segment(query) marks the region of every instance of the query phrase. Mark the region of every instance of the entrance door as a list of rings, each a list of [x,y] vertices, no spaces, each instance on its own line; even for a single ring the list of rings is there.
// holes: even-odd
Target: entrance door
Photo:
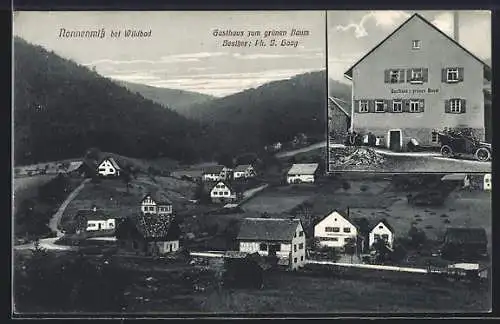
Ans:
[[[400,146],[401,138],[401,131],[399,130],[393,130],[395,131],[390,131],[390,144],[389,149],[393,151],[400,151],[401,149],[401,144]]]
[[[98,223],[98,230],[101,230],[102,228],[102,224],[100,223]]]

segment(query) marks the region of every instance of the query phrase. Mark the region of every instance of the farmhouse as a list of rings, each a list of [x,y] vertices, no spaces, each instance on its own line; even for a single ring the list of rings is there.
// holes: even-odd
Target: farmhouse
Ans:
[[[458,13],[455,17],[455,39],[452,39],[418,14],[414,14],[392,33],[345,72],[345,77],[352,81],[351,131],[366,134],[371,132],[390,150],[403,150],[411,139],[417,140],[421,145],[438,146],[438,137],[431,131],[445,128],[454,129],[470,128],[475,136],[481,141],[485,141],[485,100],[483,89],[485,80],[491,80],[491,68],[459,44],[458,35]]]
[[[337,211],[333,211],[316,224],[314,228],[314,236],[318,241],[320,246],[341,249],[345,247],[346,243],[353,242],[351,241],[357,242],[358,236],[358,227],[350,221],[347,216],[344,216]]]
[[[343,140],[347,134],[350,126],[350,108],[348,103],[338,98],[332,97],[328,97],[328,107],[329,111],[328,116],[328,125],[329,139],[337,143],[343,143]]]
[[[177,251],[179,248],[180,228],[175,219],[169,220],[169,218],[159,215],[141,213],[134,218],[127,218],[117,229],[116,234],[120,247],[126,252],[142,255],[162,255],[168,253]]]
[[[218,181],[223,179],[222,174],[223,171],[225,167],[221,165],[214,165],[216,166],[211,166],[204,169],[202,175],[202,180],[205,181]]]
[[[237,180],[238,179],[243,179],[252,178],[256,176],[255,168],[251,165],[247,164],[245,165],[238,165],[234,170],[233,175],[233,179]]]
[[[240,197],[240,191],[237,186],[234,186],[224,181],[219,181],[214,185],[210,191],[210,195],[212,202],[217,203],[229,203],[237,201]]]
[[[462,188],[466,188],[470,187],[470,178],[467,174],[461,173],[454,173],[452,174],[448,174],[443,176],[441,179],[442,182],[447,182],[458,185]]]
[[[172,203],[169,199],[162,195],[158,192],[153,194],[147,193],[141,201],[141,212],[145,214],[170,215],[173,213]]]
[[[252,253],[256,252],[263,256],[276,256],[278,259],[278,264],[287,266],[293,270],[303,266],[305,264],[306,238],[302,225],[299,219],[254,218],[245,218],[241,224],[237,240],[240,252]]]
[[[317,172],[319,166],[318,163],[313,163],[309,164],[293,164],[291,168],[287,174],[287,183],[291,184],[294,183],[314,183],[316,178]]]
[[[484,228],[448,228],[445,233],[442,250],[442,254],[445,258],[452,259],[460,259],[465,258],[472,259],[487,255],[487,248],[488,242],[486,232]]]
[[[76,233],[87,232],[95,232],[104,233],[112,235],[114,234],[116,226],[116,222],[115,218],[105,213],[101,210],[94,206],[88,210],[79,210],[75,216],[76,228]]]
[[[391,225],[385,220],[381,220],[372,228],[369,234],[369,247],[372,248],[375,243],[379,240],[384,240],[387,246],[391,249],[393,248],[394,238],[394,234],[395,232]]]
[[[98,164],[97,171],[99,175],[107,177],[108,176],[116,176],[114,177],[120,176],[120,174],[122,170],[114,158],[110,157],[106,157],[108,158],[105,158]]]

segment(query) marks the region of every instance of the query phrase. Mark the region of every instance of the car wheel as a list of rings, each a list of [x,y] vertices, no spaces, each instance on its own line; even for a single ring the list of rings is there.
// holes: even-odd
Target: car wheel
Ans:
[[[446,145],[443,145],[440,150],[441,154],[442,155],[446,157],[452,157],[453,155],[453,151],[450,146]]]
[[[475,153],[475,158],[479,161],[486,161],[490,160],[491,156],[491,154],[489,150],[486,148],[482,147],[478,149],[477,150]]]

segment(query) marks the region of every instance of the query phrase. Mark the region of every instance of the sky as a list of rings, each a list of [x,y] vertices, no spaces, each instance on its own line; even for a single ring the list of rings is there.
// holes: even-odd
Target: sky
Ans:
[[[326,69],[325,11],[237,12],[165,12],[15,12],[14,17],[14,34],[31,43],[43,46],[59,55],[96,70],[100,74],[109,78],[160,87],[193,91],[221,97],[276,80],[286,79],[298,74]],[[245,39],[212,36],[214,30],[282,30],[290,33],[292,28],[309,31],[309,36],[292,38],[301,40],[296,47],[221,47],[223,40]],[[69,30],[93,30],[103,28],[107,33],[105,38],[60,38],[60,27]],[[110,30],[130,29],[151,30],[151,36],[140,39],[123,38],[123,30],[120,38],[109,38]],[[289,37],[275,37],[280,42],[282,38],[293,39]]]
[[[330,78],[345,83],[350,83],[344,76],[345,72],[362,57],[398,27],[415,12],[421,15],[449,36],[453,36],[453,11],[330,11],[327,13],[328,35],[328,73]],[[491,16],[489,11],[459,11],[459,40],[461,45],[480,58],[486,60],[491,58]],[[332,44],[341,44],[341,46],[334,45]]]

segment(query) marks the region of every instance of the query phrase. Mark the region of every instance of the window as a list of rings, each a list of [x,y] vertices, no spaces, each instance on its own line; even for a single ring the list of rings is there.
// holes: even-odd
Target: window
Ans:
[[[381,225],[377,228],[382,229],[383,229],[383,226]]]
[[[416,68],[418,69],[411,69],[411,74],[410,83],[423,83],[423,72],[421,68]]]
[[[366,100],[360,100],[359,105],[359,112],[361,113],[365,113],[369,112],[368,103],[368,101]]]
[[[298,245],[294,244],[294,252],[297,252],[297,246]]]
[[[439,140],[438,134],[434,132],[432,132],[431,135],[431,142],[434,143],[438,143],[438,138]]]
[[[461,100],[459,99],[451,99],[449,102],[450,108],[450,112],[453,113],[460,113],[461,111]]]
[[[384,106],[384,101],[382,100],[376,100],[375,103],[375,112],[383,112],[385,111]]]
[[[302,231],[299,232],[299,237],[302,237],[304,234],[304,232]]]
[[[410,100],[410,107],[409,111],[412,112],[419,112],[420,110],[420,104],[419,100]]]
[[[420,49],[420,40],[412,40],[412,49]]]
[[[380,235],[378,234],[374,234],[374,239],[376,240],[380,239]]]
[[[398,83],[400,82],[402,77],[401,70],[390,70],[389,75],[390,83]]]
[[[224,195],[228,196],[226,195],[229,195],[229,193],[230,192],[226,191],[225,190]]]
[[[259,250],[262,251],[267,251],[267,244],[263,243],[261,243],[259,247]]]
[[[389,237],[388,234],[382,234],[382,238],[387,241]]]
[[[400,100],[397,100],[393,101],[393,112],[402,112],[402,101]]]
[[[302,256],[301,256],[301,260],[302,262],[304,257]]]
[[[113,223],[109,223],[109,227],[113,227],[115,225]]]
[[[338,241],[338,238],[334,237],[336,238],[331,238],[331,241]]]
[[[333,232],[340,232],[340,228],[338,227],[334,227],[333,230]]]
[[[345,234],[346,233],[350,233],[351,232],[351,228],[346,227],[345,226],[343,230]]]
[[[458,82],[459,80],[459,69],[457,68],[447,68],[446,71],[446,81],[449,82]]]
[[[304,248],[304,244],[302,243],[299,244],[299,249],[303,249]]]
[[[297,263],[297,258],[294,258],[294,263]]]

